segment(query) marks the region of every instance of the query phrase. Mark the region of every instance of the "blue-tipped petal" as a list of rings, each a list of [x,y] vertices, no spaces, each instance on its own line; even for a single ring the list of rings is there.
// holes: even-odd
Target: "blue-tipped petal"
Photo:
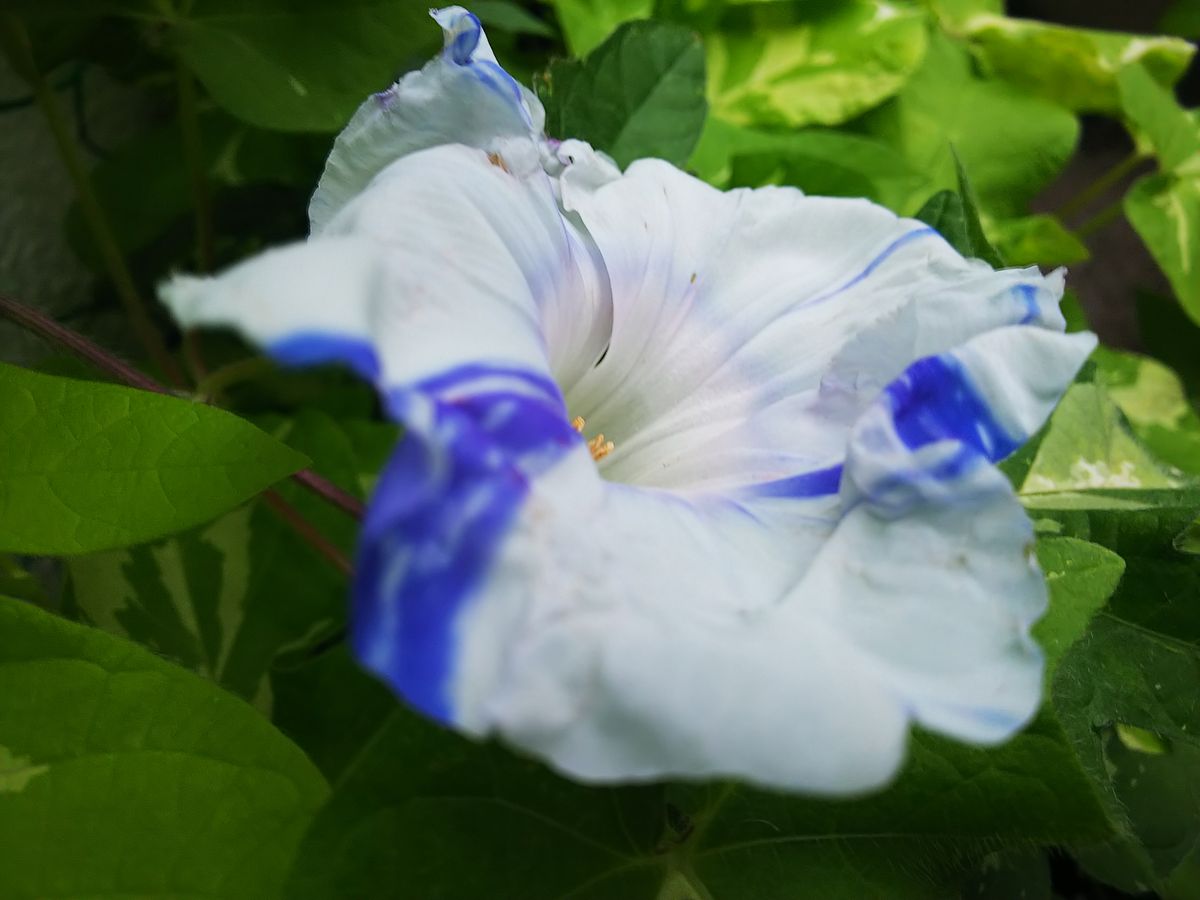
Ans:
[[[580,444],[556,388],[537,373],[475,365],[450,371],[390,397],[390,412],[407,427],[405,435],[377,484],[361,536],[351,637],[357,657],[410,703],[430,716],[447,723],[456,721],[451,689],[458,656],[456,629],[462,613],[486,591],[489,566],[528,493],[531,482]]]
[[[1008,485],[991,465],[1019,448],[1041,426],[1096,342],[1091,334],[1065,335],[1038,328],[1011,326],[982,334],[953,351],[917,360],[885,388],[878,400],[863,415],[851,433],[843,489],[851,504],[864,498],[878,514],[899,518],[921,505],[963,503]]]
[[[420,150],[445,144],[460,144],[490,152],[502,152],[512,166],[536,164],[545,112],[535,96],[516,82],[497,62],[477,17],[459,6],[431,10],[431,16],[444,30],[444,50],[420,70],[408,73],[391,87],[365,100],[337,138],[309,207],[312,234],[320,234],[333,216],[368,185],[372,178],[394,161]]]
[[[281,365],[291,367],[304,367],[329,364],[337,364],[347,367],[361,378],[374,384],[378,382],[381,374],[380,362],[374,346],[362,337],[353,337],[317,332],[308,333],[300,332],[285,337],[267,345],[265,349],[270,356]]]

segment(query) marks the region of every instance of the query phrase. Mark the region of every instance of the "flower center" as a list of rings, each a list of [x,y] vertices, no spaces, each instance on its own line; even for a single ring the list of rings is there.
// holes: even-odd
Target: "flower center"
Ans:
[[[608,455],[615,449],[615,445],[612,441],[606,440],[604,434],[600,433],[594,437],[586,440],[588,448],[594,460],[599,461]],[[583,436],[586,421],[583,417],[577,416],[571,421],[572,427]]]

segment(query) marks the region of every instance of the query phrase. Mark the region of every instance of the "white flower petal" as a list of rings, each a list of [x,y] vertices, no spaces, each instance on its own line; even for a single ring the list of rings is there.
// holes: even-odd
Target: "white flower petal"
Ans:
[[[523,152],[537,158],[537,142],[544,124],[544,109],[533,94],[510,77],[496,61],[478,19],[459,5],[430,12],[445,33],[445,50],[419,71],[407,74],[389,89],[365,100],[337,139],[309,208],[312,234],[320,233],[339,209],[366,187],[372,178],[391,163],[405,155],[439,145],[456,143],[508,155]]]
[[[960,740],[988,744],[1008,739],[1033,717],[1041,701],[1042,657],[1028,630],[1045,609],[1046,587],[1033,559],[1033,528],[1000,473],[989,466],[982,470],[993,482],[993,494],[915,508],[902,518],[883,518],[867,505],[852,506],[815,560],[809,573],[785,602],[817,620],[857,651],[847,655],[874,669],[875,678],[914,721]],[[857,716],[859,711],[850,706],[845,715]]]
[[[1047,591],[1031,557],[1032,527],[992,459],[1039,427],[1095,341],[1022,326],[986,332],[944,355],[919,359],[883,390],[853,426],[841,495],[765,494],[746,502],[720,494],[684,494],[604,482],[583,450],[555,438],[554,418],[521,431],[521,453],[506,455],[498,432],[471,433],[467,447],[487,449],[513,477],[471,473],[458,434],[439,441],[448,492],[424,500],[416,517],[401,503],[367,538],[367,574],[359,583],[355,635],[360,657],[405,697],[430,714],[475,734],[498,734],[579,778],[599,781],[724,775],[796,790],[842,794],[884,784],[900,766],[911,721],[963,740],[989,744],[1009,737],[1034,714],[1040,699],[1042,660],[1028,630],[1044,609]],[[407,491],[419,466],[382,480],[378,496]],[[414,546],[438,559],[421,565],[400,549]],[[431,527],[431,510],[443,510],[448,499],[452,510]],[[470,507],[465,531],[453,526]]]
[[[360,658],[420,710],[476,734],[496,733],[579,778],[601,781],[730,774],[773,786],[822,792],[858,791],[887,781],[902,761],[908,719],[902,706],[848,641],[818,620],[787,615],[773,604],[834,527],[827,501],[793,505],[768,523],[725,501],[696,502],[601,481],[587,453],[578,447],[534,479],[500,542],[489,549],[485,575],[477,570],[481,534],[506,499],[498,487],[457,542],[427,540],[447,529],[430,525],[436,505],[380,523],[381,535],[405,528],[405,538],[391,545],[368,544],[356,608],[355,646]],[[445,556],[422,565],[408,548],[421,555],[440,545]],[[395,486],[413,483],[411,470]]]
[[[367,380],[378,381],[380,366],[372,338],[372,305],[382,280],[379,254],[373,244],[351,238],[337,238],[273,249],[237,265],[217,277],[176,276],[159,287],[160,297],[181,327],[232,326],[254,343],[272,350],[284,363],[301,365],[340,363],[351,367]]]
[[[607,344],[609,310],[590,256],[560,218],[546,177],[540,169],[523,178],[490,162],[484,152],[452,144],[412,154],[392,164],[330,222],[325,233],[302,244],[266,253],[216,278],[176,278],[164,286],[161,295],[183,325],[232,325],[287,364],[347,360],[386,389],[410,384],[457,366],[480,364],[549,375],[552,366],[567,371],[589,367]],[[553,338],[548,355],[546,335]]]
[[[1035,269],[995,272],[981,262],[964,260],[930,228],[863,201],[804,196],[795,189],[719,192],[663,162],[636,162],[622,178],[592,187],[563,175],[563,203],[579,216],[601,252],[611,281],[614,309],[612,344],[600,365],[567,390],[568,406],[616,443],[616,451],[601,463],[611,479],[668,488],[725,490],[826,469],[840,463],[848,427],[879,390],[915,358],[944,351],[983,331],[1020,322],[1060,329],[1061,276],[1042,277]],[[868,353],[853,353],[866,331],[876,338]]]
[[[890,385],[854,426],[841,488],[848,512],[797,591],[817,603],[838,631],[871,653],[918,722],[961,739],[984,743],[1006,739],[1035,713],[1040,700],[1041,657],[1028,631],[1045,610],[1046,589],[1032,556],[1033,531],[1008,482],[990,463],[1024,443],[1041,425],[1097,341],[1091,334],[1063,335],[1037,328],[1009,327],[985,333],[946,354],[918,360]]]

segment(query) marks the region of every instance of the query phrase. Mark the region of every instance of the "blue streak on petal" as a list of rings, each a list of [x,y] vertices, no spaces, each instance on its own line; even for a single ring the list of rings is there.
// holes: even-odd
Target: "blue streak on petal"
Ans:
[[[518,107],[527,123],[531,122],[530,117],[524,105],[519,85],[499,64],[488,60],[476,60],[471,67],[477,78],[487,86],[496,92],[507,95]]]
[[[477,59],[476,52],[483,39],[483,29],[480,20],[473,14],[464,10],[452,19],[440,14],[447,10],[431,10],[431,14],[445,31],[444,55],[453,63],[467,70],[489,89],[503,96],[515,106],[526,123],[532,125],[532,119],[524,103],[520,87],[516,80],[492,58],[490,52]]]
[[[843,468],[841,464],[784,478],[754,485],[747,491],[754,496],[763,497],[792,498],[806,498],[835,495],[839,492]]]
[[[1011,436],[998,422],[960,363],[948,354],[923,358],[910,365],[903,374],[888,385],[884,393],[891,410],[896,433],[907,447],[914,450],[936,441],[955,440],[975,450],[994,463],[1018,449],[1024,436]]]
[[[1031,284],[1019,284],[1014,289],[1020,297],[1024,305],[1025,313],[1018,323],[1022,325],[1036,323],[1040,318],[1041,313],[1037,298],[1037,289]]]
[[[333,363],[346,365],[366,381],[377,382],[380,372],[379,362],[373,346],[365,340],[350,336],[327,333],[306,332],[294,334],[271,343],[266,349],[269,355],[284,366],[303,367]]]
[[[950,353],[917,360],[886,387],[858,440],[858,451],[868,457],[879,451],[886,466],[863,464],[854,469],[854,485],[869,500],[875,510],[890,517],[900,517],[929,502],[972,504],[977,498],[971,490],[959,491],[956,486],[983,466],[998,461],[1016,450],[1028,435],[1010,433],[1001,425],[962,363]]]
[[[983,706],[973,707],[954,704],[944,703],[938,705],[954,714],[968,718],[991,728],[997,733],[1010,733],[1018,728],[1027,721],[1028,717],[1016,714],[1009,710]],[[1040,666],[1042,658],[1040,651],[1035,654]]]
[[[455,63],[462,65],[468,65],[472,60],[472,55],[479,43],[482,30],[480,20],[472,13],[466,12],[455,20],[448,35],[450,39],[445,48]]]
[[[865,268],[851,279],[840,286],[828,292],[808,301],[805,305],[811,305],[825,301],[857,285],[870,276],[899,249],[916,240],[927,236],[936,235],[940,236],[933,227],[922,227],[908,232],[895,239],[867,264]]]
[[[885,510],[890,517],[902,517],[926,502],[926,497],[936,486],[956,481],[971,472],[973,468],[981,464],[981,458],[977,452],[965,446],[961,446],[948,457],[939,461],[932,466],[897,468],[872,481],[868,490],[869,497],[877,509]],[[960,499],[964,503],[973,503],[975,498],[964,494]],[[953,499],[947,500],[943,498],[942,502],[957,502]]]
[[[409,428],[378,483],[364,523],[355,589],[352,642],[357,656],[414,706],[441,722],[455,719],[450,690],[456,662],[455,625],[487,576],[495,555],[528,494],[531,481],[579,445],[580,439],[565,417],[561,395],[544,396],[545,378],[509,368],[472,365],[450,371],[389,398],[389,406]],[[491,389],[469,394],[469,388],[508,382],[527,390]]]
[[[458,390],[469,390],[473,383],[480,384],[509,381],[528,389],[531,393],[540,394],[546,402],[558,404],[560,411],[565,415],[566,407],[556,383],[550,378],[515,367],[482,363],[475,363],[461,366],[447,372],[427,378],[413,386],[413,390],[426,394],[452,393]]]

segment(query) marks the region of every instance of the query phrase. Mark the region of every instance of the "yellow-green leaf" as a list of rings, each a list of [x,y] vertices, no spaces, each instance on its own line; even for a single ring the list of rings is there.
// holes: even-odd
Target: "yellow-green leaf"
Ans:
[[[985,66],[1015,85],[1078,112],[1118,113],[1121,106],[1116,76],[1124,66],[1141,62],[1158,83],[1169,86],[1175,83],[1187,68],[1195,49],[1189,42],[1173,37],[1154,37],[1089,30],[988,14],[970,17],[962,27]]]

